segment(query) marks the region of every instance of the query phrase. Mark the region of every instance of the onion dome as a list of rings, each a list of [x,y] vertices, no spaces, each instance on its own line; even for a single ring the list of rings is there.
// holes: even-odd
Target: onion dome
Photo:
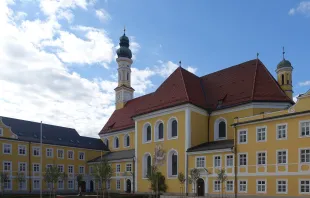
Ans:
[[[117,49],[116,53],[117,53],[118,58],[123,57],[131,59],[132,57],[132,53],[130,49],[129,48],[129,39],[125,34],[125,29],[124,32],[123,36],[120,37],[120,44],[119,42],[120,47],[121,48]]]
[[[277,69],[288,67],[292,67],[292,66],[290,62],[291,61],[289,61],[285,59],[284,59],[277,65]]]

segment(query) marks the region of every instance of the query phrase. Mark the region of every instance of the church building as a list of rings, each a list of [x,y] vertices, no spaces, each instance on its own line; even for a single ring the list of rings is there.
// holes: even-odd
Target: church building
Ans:
[[[180,66],[153,92],[134,99],[134,89],[131,85],[131,66],[133,62],[128,38],[125,34],[120,37],[120,46],[117,51],[118,75],[118,85],[115,89],[115,110],[99,134],[101,138],[110,151],[102,157],[110,161],[115,171],[111,181],[107,185],[110,191],[122,192],[151,193],[150,184],[146,176],[152,165],[156,165],[158,169],[165,177],[167,189],[164,195],[196,194],[200,196],[217,196],[221,195],[250,197],[254,196],[275,197],[306,197],[310,195],[310,92],[300,95],[296,103],[293,100],[293,65],[284,57],[275,68],[277,79],[273,77],[264,64],[258,58],[241,63],[213,73],[202,76],[198,76],[186,70]],[[199,177],[194,181],[190,182],[191,170],[199,170]],[[224,170],[226,180],[218,180],[218,174]],[[177,177],[182,173],[186,179],[183,186]],[[98,158],[88,162],[95,164]]]

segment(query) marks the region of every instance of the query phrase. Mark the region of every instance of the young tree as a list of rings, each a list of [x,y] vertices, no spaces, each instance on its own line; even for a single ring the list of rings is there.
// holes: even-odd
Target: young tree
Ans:
[[[18,172],[16,176],[16,180],[18,183],[20,189],[22,185],[26,180],[25,174],[21,172]]]
[[[196,196],[196,182],[200,177],[200,170],[195,168],[191,170],[190,173],[188,180],[190,184],[194,184],[194,192]]]
[[[224,184],[227,179],[226,171],[224,168],[220,170],[218,170],[217,174],[217,178],[220,182],[221,188],[221,197],[223,198],[223,193],[224,189],[223,191],[224,187],[223,189]]]
[[[0,172],[0,182],[2,190],[2,195],[4,195],[4,184],[7,179],[8,181],[8,174],[5,172]]]
[[[97,164],[96,163],[95,167],[93,175],[97,181],[101,181],[102,188],[102,192],[103,198],[105,192],[107,180],[108,182],[111,178],[113,174],[113,170],[111,166],[108,162],[107,160],[102,160]]]
[[[55,198],[56,194],[54,186],[59,180],[63,180],[68,178],[67,174],[60,171],[58,167],[56,165],[52,165],[54,166],[47,167],[44,176],[44,181],[49,184],[51,184],[50,195],[53,194]]]
[[[178,179],[180,183],[181,187],[180,188],[181,196],[183,196],[184,190],[183,191],[184,187],[184,184],[186,180],[185,176],[181,171],[178,175]]]
[[[162,173],[157,170],[157,166],[153,165],[147,174],[147,178],[149,182],[150,180],[151,186],[152,191],[156,193],[156,197],[159,193],[163,192],[166,192],[167,188],[168,188],[165,182],[165,178],[162,174]]]
[[[82,196],[81,189],[82,184],[83,180],[83,176],[84,175],[80,174],[78,176],[77,174],[76,180],[78,184],[79,196]]]

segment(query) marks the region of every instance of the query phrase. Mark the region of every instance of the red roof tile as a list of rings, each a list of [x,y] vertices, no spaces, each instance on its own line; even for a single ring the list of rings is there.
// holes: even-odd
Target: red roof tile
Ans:
[[[100,134],[121,130],[134,127],[134,122],[131,117],[186,103],[190,103],[199,107],[212,110],[221,109],[254,101],[283,102],[293,102],[286,95],[279,86],[277,82],[268,71],[261,61],[255,59],[223,70],[200,77],[197,76],[180,67],[175,70],[160,86],[155,92],[133,99],[127,102],[124,108],[114,111],[110,118],[101,131]]]

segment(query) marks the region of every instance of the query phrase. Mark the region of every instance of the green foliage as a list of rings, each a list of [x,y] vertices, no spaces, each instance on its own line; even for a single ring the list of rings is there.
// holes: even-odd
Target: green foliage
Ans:
[[[198,179],[200,178],[200,170],[195,168],[193,169],[191,169],[190,172],[189,179],[188,179],[190,184],[195,183],[197,180]]]
[[[27,181],[26,180],[25,174],[21,172],[18,172],[16,178],[17,182],[20,183]]]
[[[217,179],[222,183],[224,183],[227,179],[226,171],[224,168],[220,170],[218,170],[217,175]]]
[[[151,189],[155,192],[166,192],[166,191],[168,187],[165,182],[165,178],[162,174],[162,173],[158,171],[156,166],[152,166],[150,170],[149,169],[147,176],[149,182],[150,180],[151,185]]]
[[[103,160],[99,162],[101,163],[95,165],[95,169],[94,170],[93,175],[96,181],[101,181],[103,185],[104,184],[109,180],[110,180],[113,174],[113,169],[111,165],[109,164],[107,160]]]
[[[61,179],[62,174],[56,165],[54,165],[50,167],[47,167],[45,172],[44,177],[45,182],[49,183],[53,183],[53,184],[57,183],[59,179]]]
[[[181,172],[180,171],[178,175],[178,179],[180,183],[180,184],[184,184],[186,180],[185,177],[185,175]]]
[[[79,174],[78,176],[77,174],[76,180],[78,184],[78,187],[81,187],[82,185],[83,179],[83,175]]]

